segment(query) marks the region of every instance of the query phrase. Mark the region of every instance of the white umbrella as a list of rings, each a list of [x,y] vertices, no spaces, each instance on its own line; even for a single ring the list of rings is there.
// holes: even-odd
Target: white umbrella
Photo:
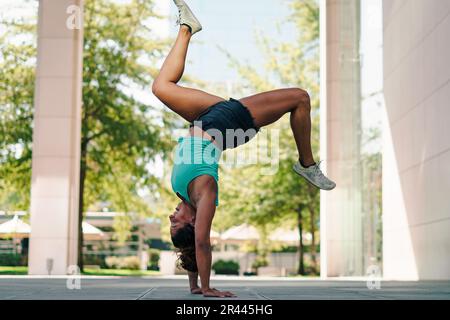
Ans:
[[[210,238],[211,242],[213,245],[217,245],[220,241],[220,233],[217,232],[213,230],[211,230],[210,233]]]
[[[212,239],[216,239],[220,238],[220,234],[217,232],[213,230],[211,230],[210,233],[210,238]]]
[[[234,240],[238,241],[259,240],[260,237],[258,232],[256,228],[252,226],[246,225],[248,224],[244,224],[239,226],[233,227],[227,230],[221,235],[221,239],[224,240]]]
[[[269,240],[279,242],[294,243],[298,243],[300,238],[299,235],[298,228],[297,230],[293,230],[277,229],[269,236]]]
[[[269,240],[273,241],[290,243],[294,244],[298,244],[298,243],[300,239],[298,227],[293,230],[289,230],[281,228],[278,228],[280,229],[276,229],[269,237]],[[307,234],[303,234],[303,240],[306,241],[310,241],[312,237],[310,233],[305,233]]]
[[[8,237],[12,236],[16,238],[20,237],[25,238],[29,237],[31,230],[31,226],[21,220],[16,214],[12,219],[4,223],[0,224],[0,236]],[[83,233],[87,239],[96,239],[101,238],[105,235],[101,230],[88,223],[83,221],[82,226]]]
[[[100,239],[104,237],[104,233],[99,229],[92,225],[88,223],[83,221],[82,224],[82,229],[84,237],[87,240],[96,240]]]
[[[15,216],[10,220],[1,224],[0,225],[0,237],[8,237],[6,238],[12,237],[13,239],[14,250],[17,254],[17,248],[16,239],[27,238],[29,234],[31,229],[29,225],[21,220],[17,215],[13,215]]]
[[[12,219],[8,221],[1,224],[0,225],[0,236],[8,237],[12,236],[16,238],[20,238],[27,237],[30,232],[31,229],[29,225],[21,220],[16,214]]]

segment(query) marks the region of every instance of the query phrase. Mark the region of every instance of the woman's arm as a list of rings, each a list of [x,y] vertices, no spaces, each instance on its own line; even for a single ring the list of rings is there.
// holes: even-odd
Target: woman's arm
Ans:
[[[216,207],[215,203],[217,188],[215,181],[210,176],[207,180],[202,182],[197,190],[201,192],[194,192],[194,196],[196,207],[195,232],[196,258],[198,272],[200,276],[201,290],[204,296],[213,297],[233,297],[234,295],[230,292],[222,292],[212,288],[210,288],[210,284],[211,262],[212,258],[210,240],[210,233],[212,221],[214,216]]]
[[[211,268],[211,262],[212,258],[210,240],[210,231],[212,222],[215,212],[215,195],[212,191],[207,189],[199,197],[196,202],[197,212],[196,211],[195,234],[196,257],[198,272],[200,276],[201,287],[202,291],[208,290],[210,288],[209,284]]]
[[[201,289],[198,285],[198,272],[192,272],[188,271],[189,282],[190,288],[191,293],[196,294],[200,294],[202,293]]]

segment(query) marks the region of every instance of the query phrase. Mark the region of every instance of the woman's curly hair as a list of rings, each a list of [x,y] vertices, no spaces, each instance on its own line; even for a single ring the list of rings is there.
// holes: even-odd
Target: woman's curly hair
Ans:
[[[180,228],[172,238],[173,245],[175,246],[179,265],[184,269],[191,272],[197,272],[196,254],[195,245],[195,231],[194,227],[190,224],[186,224],[183,228]]]

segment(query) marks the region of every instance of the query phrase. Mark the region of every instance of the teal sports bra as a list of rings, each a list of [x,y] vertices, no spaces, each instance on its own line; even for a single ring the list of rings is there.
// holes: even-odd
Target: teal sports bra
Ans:
[[[174,160],[174,164],[171,177],[171,183],[173,191],[181,198],[191,204],[188,193],[189,183],[196,178],[203,175],[208,175],[213,177],[217,184],[217,194],[215,202],[217,207],[219,203],[218,198],[218,179],[218,164],[222,151],[213,143],[209,140],[201,137],[193,136],[183,137],[178,139],[178,144],[175,149]]]

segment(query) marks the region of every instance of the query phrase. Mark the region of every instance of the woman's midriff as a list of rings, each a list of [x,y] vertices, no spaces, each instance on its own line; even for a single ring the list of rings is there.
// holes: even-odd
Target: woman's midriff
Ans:
[[[189,129],[189,133],[188,136],[192,136],[201,137],[210,141],[215,145],[218,146],[218,145],[215,141],[212,136],[211,136],[205,131],[204,131],[198,127],[194,126]]]

